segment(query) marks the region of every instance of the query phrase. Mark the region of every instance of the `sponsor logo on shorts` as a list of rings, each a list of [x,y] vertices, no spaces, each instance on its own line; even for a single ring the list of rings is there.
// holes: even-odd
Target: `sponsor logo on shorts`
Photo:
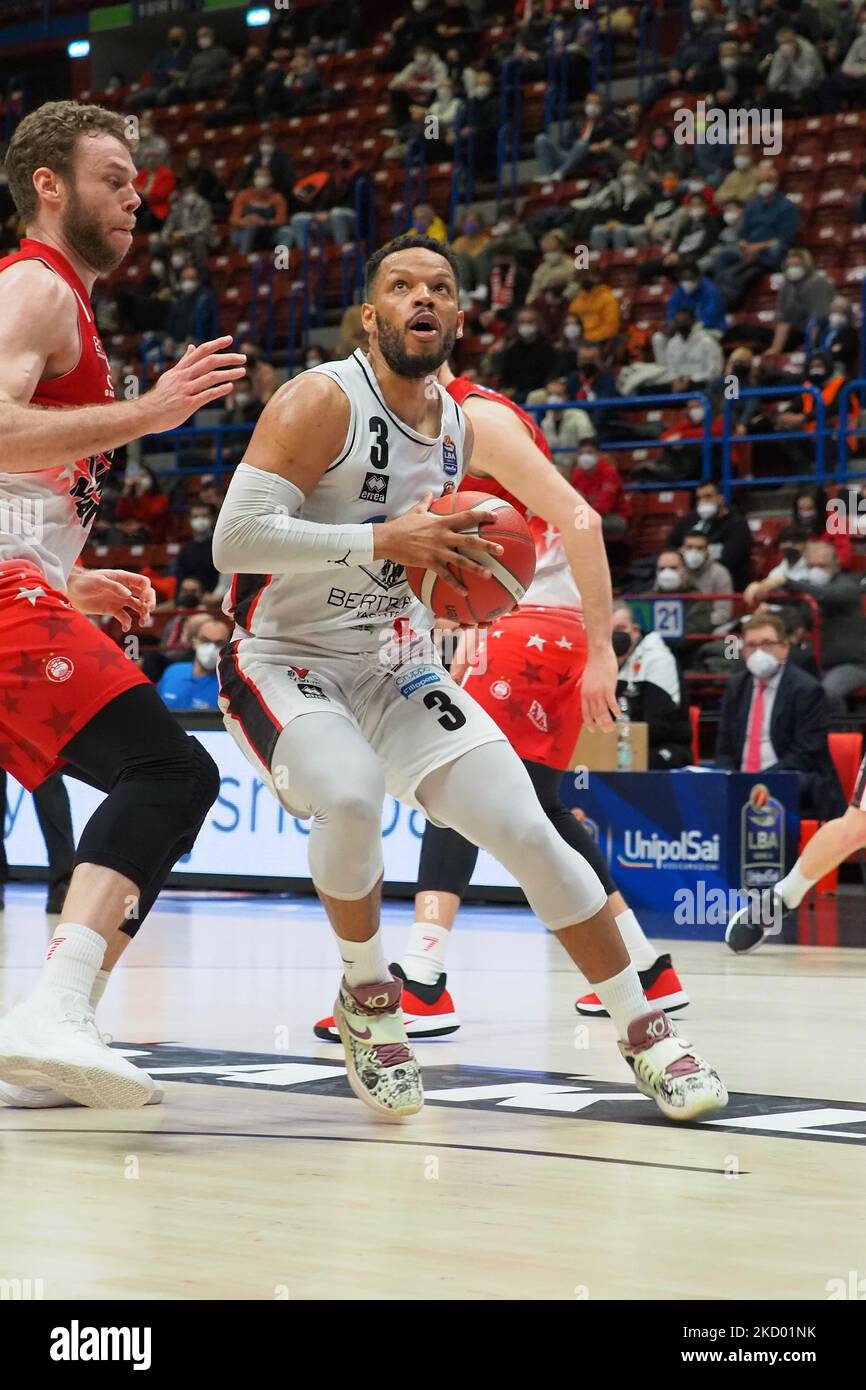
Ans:
[[[309,682],[299,681],[297,684],[297,689],[305,698],[312,699],[317,699],[327,701],[329,698],[319,686]]]
[[[529,720],[541,731],[547,733],[548,731],[548,722],[546,712],[540,702],[536,699],[531,703],[528,713]]]
[[[55,683],[62,683],[69,679],[74,671],[73,661],[66,657],[61,656],[52,658],[46,663],[45,673],[47,678]]]
[[[458,464],[456,447],[450,435],[445,435],[443,441],[442,450],[443,468],[445,473],[450,476],[456,475],[458,468]]]
[[[396,674],[395,680],[401,695],[408,698],[417,690],[428,685],[439,682],[441,678],[440,674],[434,670],[419,671],[415,670]]]
[[[292,666],[290,669],[299,680],[305,679],[309,672],[309,668],[297,668]]]
[[[493,682],[490,689],[491,696],[498,700],[505,700],[511,695],[511,687],[509,681],[502,679],[498,679]]]
[[[387,496],[388,478],[379,472],[367,472],[362,489],[358,499],[370,502],[384,502]]]

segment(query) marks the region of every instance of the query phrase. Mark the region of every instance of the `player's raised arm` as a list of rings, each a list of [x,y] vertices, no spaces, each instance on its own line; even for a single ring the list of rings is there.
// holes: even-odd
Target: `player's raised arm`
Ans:
[[[155,387],[137,400],[50,410],[30,403],[43,377],[62,374],[69,366],[54,371],[52,363],[68,341],[70,317],[74,324],[77,312],[71,288],[57,275],[35,260],[8,267],[0,277],[0,472],[22,473],[65,465],[75,459],[109,451],[143,435],[180,426],[197,409],[231,392],[233,381],[244,374],[244,356],[226,351],[232,342],[229,336],[190,349],[178,364],[160,377]]]
[[[447,518],[428,513],[429,494],[402,516],[385,522],[338,525],[307,521],[297,516],[305,500],[344,448],[350,417],[348,398],[338,385],[323,373],[307,373],[282,387],[269,402],[258,421],[243,461],[237,466],[221,508],[213,540],[214,562],[219,571],[234,573],[284,573],[317,571],[333,565],[359,565],[381,558],[434,568],[445,577],[459,547],[500,553],[499,545],[463,534],[463,528],[477,522],[469,513]],[[462,567],[484,570],[461,557]]]
[[[588,720],[609,728],[610,714],[617,714],[615,691],[617,668],[611,645],[612,589],[600,518],[535,445],[519,418],[499,403],[471,395],[464,404],[474,429],[473,468],[483,475],[491,475],[530,510],[557,527],[582,599],[590,655],[583,683],[584,704]]]

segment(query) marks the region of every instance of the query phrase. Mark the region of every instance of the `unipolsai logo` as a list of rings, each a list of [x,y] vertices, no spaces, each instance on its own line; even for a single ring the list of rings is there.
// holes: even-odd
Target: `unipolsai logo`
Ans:
[[[774,885],[784,874],[785,852],[785,830],[784,809],[779,801],[771,796],[767,787],[759,782],[751,788],[748,800],[741,809],[741,849],[742,885],[747,888]]]
[[[705,869],[719,868],[720,860],[720,835],[704,838],[699,830],[684,831],[676,838],[660,835],[654,831],[649,835],[639,829],[625,829],[623,853],[616,856],[621,867],[634,868],[654,868],[661,869],[686,867]]]

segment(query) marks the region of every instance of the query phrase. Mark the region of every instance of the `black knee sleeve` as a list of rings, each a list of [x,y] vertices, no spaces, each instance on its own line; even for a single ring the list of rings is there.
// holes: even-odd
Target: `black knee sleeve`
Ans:
[[[478,847],[452,829],[435,826],[428,822],[423,836],[418,873],[417,891],[448,892],[463,898],[477,862]]]
[[[562,773],[543,764],[523,760],[530,776],[543,809],[559,835],[588,861],[600,880],[608,897],[618,890],[612,877],[604,855],[593,837],[561,801],[559,795]]]

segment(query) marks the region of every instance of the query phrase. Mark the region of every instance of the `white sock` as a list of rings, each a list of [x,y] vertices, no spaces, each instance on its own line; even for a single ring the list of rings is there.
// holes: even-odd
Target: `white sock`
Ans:
[[[776,884],[774,891],[779,894],[787,907],[792,908],[798,907],[807,893],[817,880],[812,880],[805,877],[799,868],[800,860],[798,859],[791,871]]]
[[[636,1019],[652,1011],[652,1007],[648,1002],[641,985],[635,966],[631,963],[617,975],[605,981],[592,984],[592,988],[599,998],[616,1026],[619,1036],[623,1041],[627,1041],[629,1024]]]
[[[402,958],[402,966],[408,978],[424,984],[434,985],[443,971],[451,932],[448,928],[434,924],[415,921],[412,927],[408,944]]]
[[[653,965],[659,953],[647,938],[633,910],[627,909],[617,915],[615,920],[632,963],[638,971],[646,970]]]
[[[110,978],[110,972],[102,969],[97,972],[90,994],[90,1001],[91,1007],[95,1010],[101,1000]]]
[[[107,943],[105,939],[85,925],[74,923],[62,923],[49,943],[45,964],[34,993],[43,996],[61,991],[80,994],[88,1006],[97,975],[100,971]]]
[[[365,942],[356,942],[338,938],[338,943],[344,967],[345,978],[348,985],[354,988],[365,985],[386,982],[393,980],[384,953],[381,930],[377,929],[373,937]]]

